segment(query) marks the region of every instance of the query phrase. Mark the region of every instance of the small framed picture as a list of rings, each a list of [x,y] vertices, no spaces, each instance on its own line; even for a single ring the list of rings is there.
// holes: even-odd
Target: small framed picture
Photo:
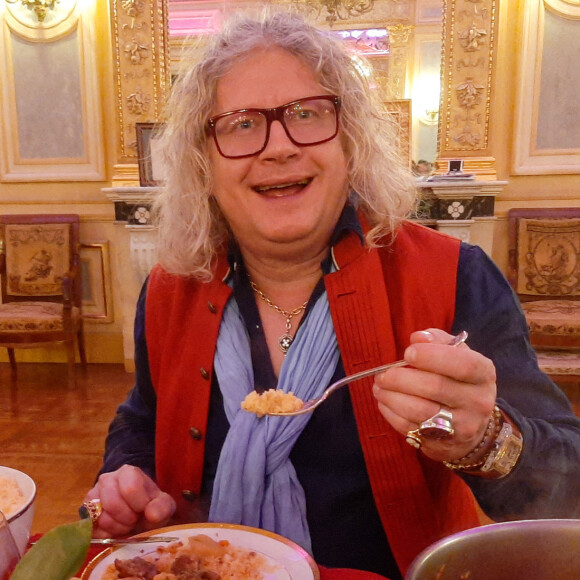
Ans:
[[[463,169],[463,160],[461,159],[451,159],[453,160],[449,160],[449,173],[461,173]]]
[[[136,140],[137,148],[140,185],[144,187],[151,186],[158,186],[163,180],[163,166],[161,153],[158,138],[163,128],[163,123],[146,122],[148,123],[136,123]]]
[[[113,321],[113,311],[111,278],[108,241],[101,242],[83,242],[80,246],[80,267],[82,283],[82,298],[83,318],[92,322],[102,322],[107,323]]]

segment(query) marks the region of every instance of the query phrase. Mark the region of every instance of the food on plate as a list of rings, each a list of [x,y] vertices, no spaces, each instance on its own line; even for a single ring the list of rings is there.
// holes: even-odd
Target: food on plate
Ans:
[[[198,534],[168,545],[159,547],[153,552],[127,559],[115,559],[114,563],[108,566],[101,580],[129,579],[134,580],[262,580],[265,573],[273,572],[277,567],[268,563],[264,556],[254,551],[231,545],[227,540],[216,541],[204,534]]]
[[[276,389],[269,389],[260,394],[254,391],[248,394],[241,405],[242,409],[256,414],[260,417],[267,413],[286,412],[290,412],[298,410],[303,404],[302,400],[294,395],[291,391],[287,393]]]
[[[0,509],[5,515],[8,518],[19,510],[26,503],[26,499],[18,485],[14,479],[6,477],[0,477]]]

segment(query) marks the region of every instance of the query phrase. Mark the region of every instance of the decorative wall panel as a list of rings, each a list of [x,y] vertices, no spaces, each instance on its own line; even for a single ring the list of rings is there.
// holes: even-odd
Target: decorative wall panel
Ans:
[[[118,133],[116,174],[113,179],[115,185],[133,185],[139,182],[137,167],[136,123],[160,121],[168,88],[169,73],[167,5],[166,0],[110,0],[116,75]]]
[[[464,170],[474,172],[478,176],[495,177],[495,160],[490,157],[489,140],[490,108],[497,25],[497,0],[444,0],[443,44],[444,55],[442,71],[442,93],[440,111],[439,140],[440,158],[437,164],[439,170],[446,170],[448,158],[464,158]]]
[[[60,0],[40,21],[35,12],[20,4],[0,4],[0,110],[4,122],[0,127],[0,180],[5,181],[86,181],[105,180],[100,95],[94,41],[94,0],[89,0],[79,3],[73,0]]]
[[[563,174],[580,173],[580,109],[578,105],[578,94],[580,90],[580,70],[577,65],[580,52],[580,0],[526,0],[523,22],[522,50],[519,65],[515,150],[513,165],[513,173],[526,175],[539,174]]]
[[[31,42],[12,33],[9,38],[12,46],[14,90],[17,106],[18,148],[17,154],[20,160],[60,158],[84,158],[82,93],[78,47],[78,35],[76,30],[65,36],[50,43]],[[40,94],[44,103],[51,103],[47,110],[39,101]]]

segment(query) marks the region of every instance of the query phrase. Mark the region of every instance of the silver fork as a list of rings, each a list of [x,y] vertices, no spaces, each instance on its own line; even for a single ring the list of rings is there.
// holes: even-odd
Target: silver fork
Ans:
[[[326,389],[320,397],[304,402],[300,408],[294,411],[278,412],[266,412],[265,415],[276,416],[295,416],[311,412],[315,409],[331,395],[336,390],[354,381],[383,372],[391,368],[405,366],[409,364],[404,360],[395,362],[370,369],[353,374],[335,382]],[[466,341],[468,334],[466,331],[461,331],[458,335],[454,336],[448,344],[450,346],[456,346],[461,344]]]

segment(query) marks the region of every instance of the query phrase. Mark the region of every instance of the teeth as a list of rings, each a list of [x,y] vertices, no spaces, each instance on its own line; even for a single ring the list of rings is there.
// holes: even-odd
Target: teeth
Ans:
[[[267,186],[260,187],[256,187],[256,191],[263,192],[275,189],[283,189],[288,187],[297,186],[308,185],[308,180],[306,179],[301,181]]]

